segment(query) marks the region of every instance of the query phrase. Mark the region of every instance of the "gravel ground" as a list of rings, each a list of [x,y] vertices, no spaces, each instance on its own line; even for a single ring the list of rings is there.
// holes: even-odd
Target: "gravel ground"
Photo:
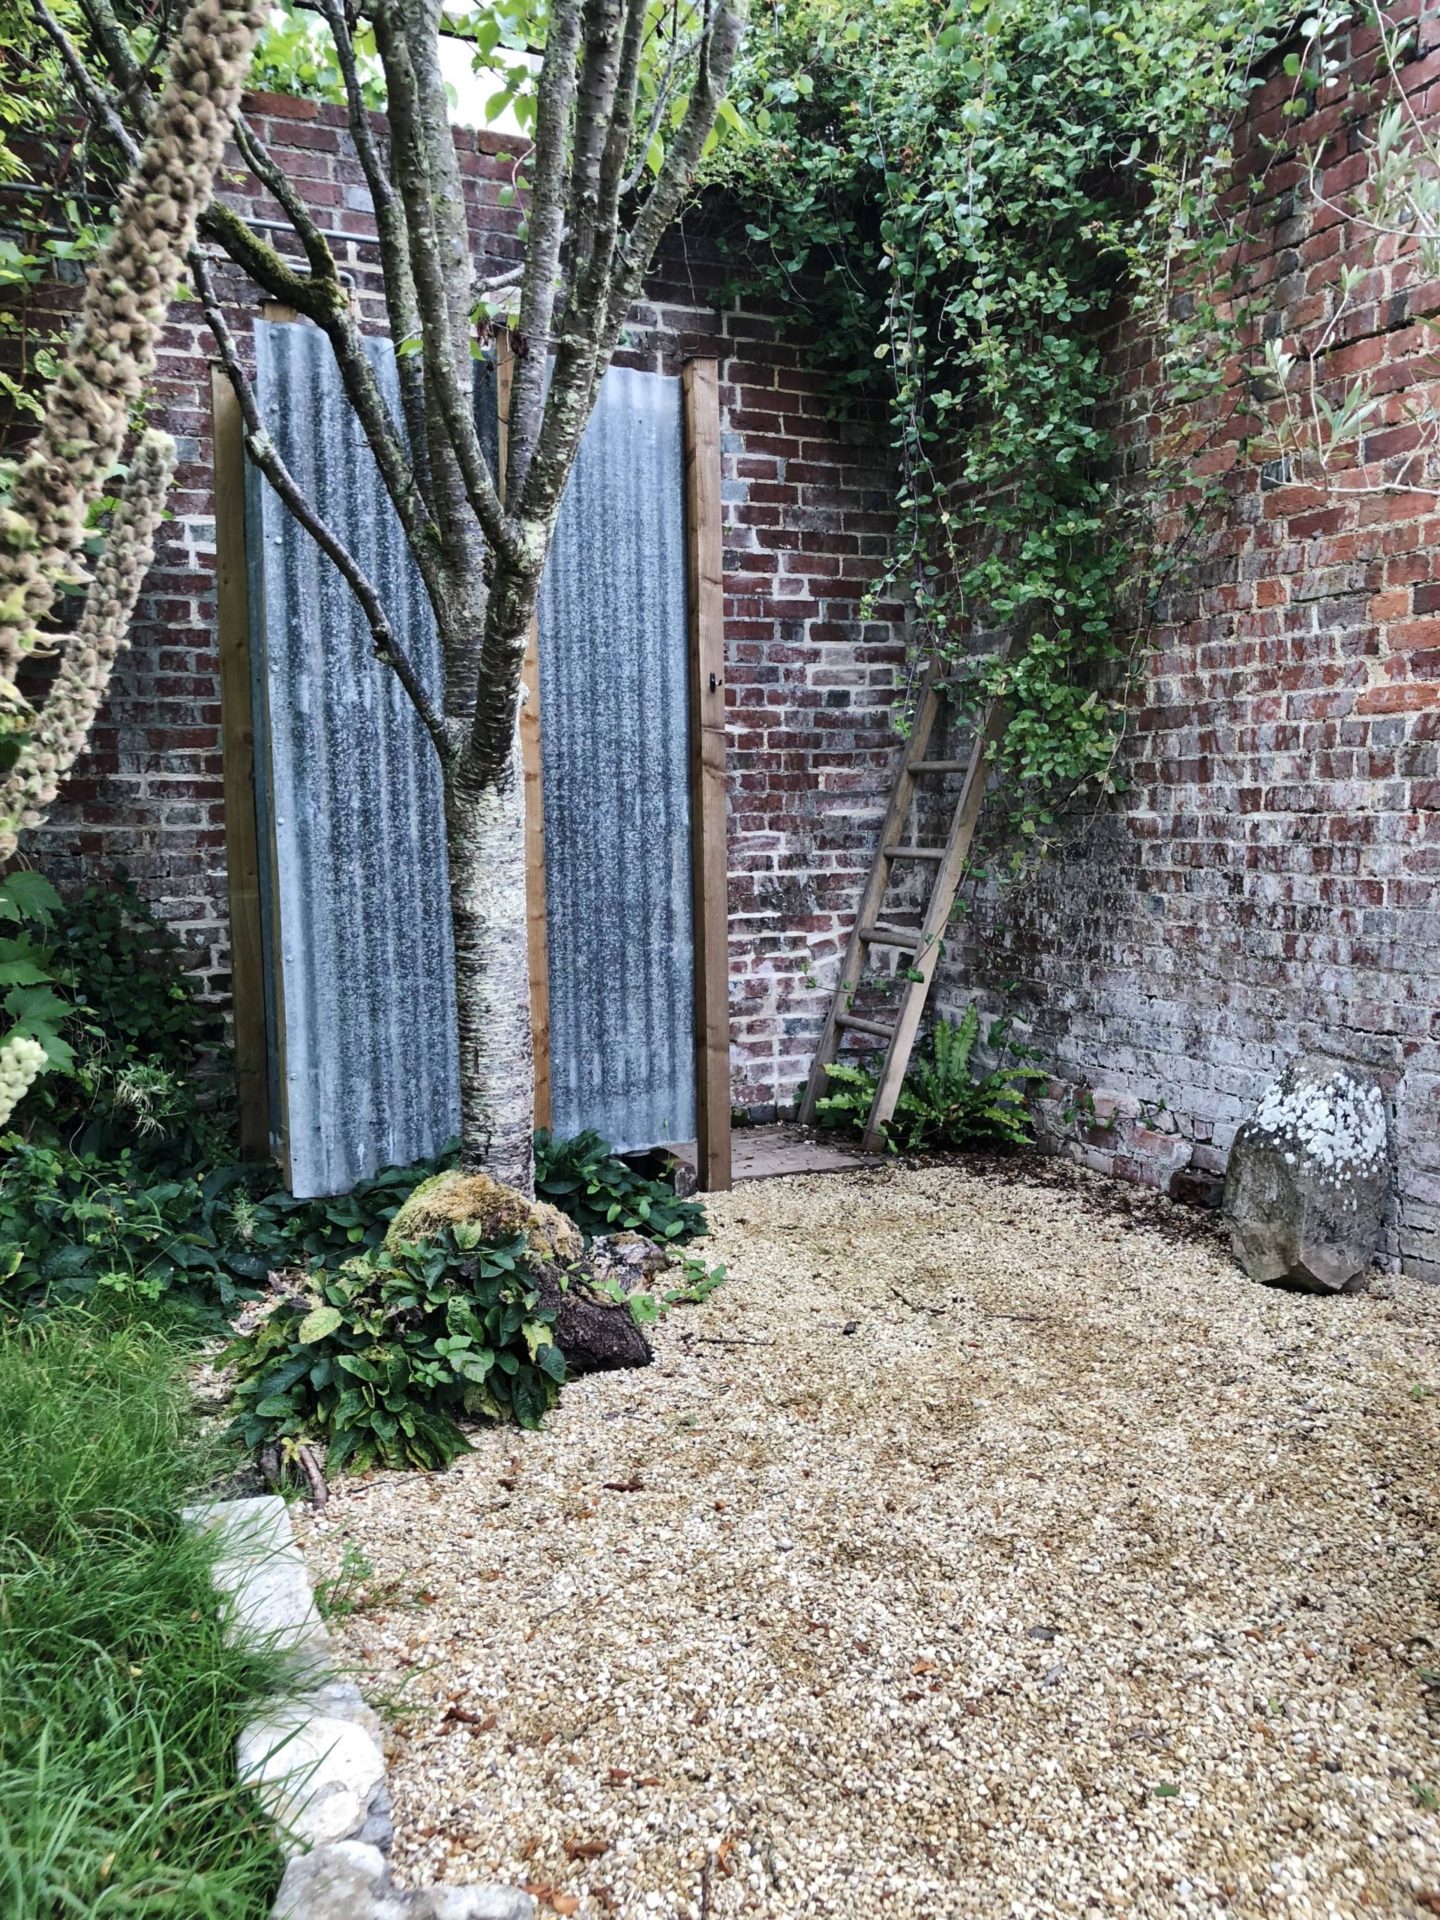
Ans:
[[[490,1431],[447,1474],[345,1482],[305,1533],[316,1574],[335,1575],[347,1542],[373,1566],[338,1637],[374,1699],[393,1702],[392,1778],[402,1879],[519,1879],[559,1914],[942,1920],[1061,1915],[1330,1917],[1440,1914],[1440,1289],[1378,1275],[1367,1295],[1315,1300],[1252,1285],[1195,1217],[1077,1173],[1036,1185],[1021,1172],[931,1165],[748,1183],[712,1202],[713,1248],[732,1278],[704,1307],[678,1310],[661,1329],[654,1368],[572,1384],[542,1434]]]

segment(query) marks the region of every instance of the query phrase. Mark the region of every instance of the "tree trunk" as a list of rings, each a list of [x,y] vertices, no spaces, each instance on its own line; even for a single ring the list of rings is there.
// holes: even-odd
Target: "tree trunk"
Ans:
[[[461,1114],[461,1161],[533,1197],[534,1074],[527,940],[524,792],[517,750],[513,749],[497,782],[489,785],[469,784],[460,768],[446,782],[446,827],[454,950]]]

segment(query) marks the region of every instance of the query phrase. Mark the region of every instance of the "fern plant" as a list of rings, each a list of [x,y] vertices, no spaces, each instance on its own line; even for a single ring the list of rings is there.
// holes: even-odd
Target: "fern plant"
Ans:
[[[980,1010],[972,1003],[958,1021],[937,1020],[928,1054],[914,1060],[885,1133],[892,1149],[956,1148],[986,1142],[1028,1146],[1033,1140],[1025,1096],[1025,1083],[1048,1078],[1031,1051],[1011,1039],[1011,1022],[1003,1016],[991,1022],[982,1042],[996,1064],[977,1073],[974,1052],[982,1038]],[[861,1130],[867,1121],[878,1083],[876,1075],[863,1065],[837,1062],[828,1068],[829,1089],[815,1107],[825,1125]]]

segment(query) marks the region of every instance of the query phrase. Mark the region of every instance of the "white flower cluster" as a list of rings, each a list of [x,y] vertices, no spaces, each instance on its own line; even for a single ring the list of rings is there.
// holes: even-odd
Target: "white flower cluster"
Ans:
[[[1387,1141],[1385,1115],[1380,1095],[1374,1087],[1361,1085],[1341,1069],[1328,1078],[1286,1092],[1282,1081],[1269,1087],[1256,1114],[1256,1123],[1329,1172],[1374,1172],[1384,1159]],[[1286,1154],[1287,1161],[1294,1165],[1294,1155]]]
[[[45,1050],[32,1036],[13,1032],[0,1046],[0,1125],[4,1124],[24,1097],[46,1060]]]

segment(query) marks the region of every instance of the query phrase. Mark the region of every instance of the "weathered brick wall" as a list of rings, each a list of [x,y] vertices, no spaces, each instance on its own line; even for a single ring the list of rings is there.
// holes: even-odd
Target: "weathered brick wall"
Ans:
[[[1302,1045],[1374,1065],[1390,1094],[1398,1172],[1388,1251],[1415,1271],[1440,1277],[1440,931],[1431,891],[1440,863],[1440,668],[1435,498],[1417,493],[1340,497],[1294,485],[1234,446],[1218,455],[1228,503],[1191,590],[1156,637],[1132,711],[1125,797],[1071,828],[1063,850],[1024,887],[980,900],[951,943],[940,1000],[1018,1008],[1055,1065],[1050,1134],[1093,1165],[1193,1196],[1214,1187],[1235,1127],[1274,1069]],[[729,703],[731,967],[735,1103],[760,1115],[788,1106],[807,1067],[874,841],[891,769],[890,704],[902,653],[897,609],[861,625],[859,603],[884,547],[890,498],[883,424],[834,425],[800,340],[782,336],[775,317],[726,306],[701,234],[671,246],[631,332],[628,358],[672,371],[687,352],[722,360]],[[122,857],[190,943],[217,998],[228,985],[214,584],[208,337],[182,315],[168,332],[158,388],[183,449],[175,524],[94,747],[36,854],[74,873]],[[1259,181],[1246,260],[1286,334],[1313,341],[1341,262],[1363,243],[1333,215],[1295,212],[1301,165],[1264,142],[1341,140],[1323,184],[1332,197],[1365,165],[1347,125],[1374,56],[1357,28],[1349,72],[1298,130],[1281,120],[1282,82],[1260,94],[1242,144],[1241,176]],[[381,317],[366,193],[337,112],[269,99],[255,105],[263,132],[344,241],[336,245],[378,327]],[[1331,374],[1367,373],[1392,399],[1374,454],[1404,449],[1398,397],[1427,374],[1418,317],[1440,309],[1440,289],[1411,286],[1404,268],[1377,266]],[[510,154],[485,140],[465,160],[476,230],[497,256],[513,248],[514,216],[498,204]],[[1429,4],[1407,83],[1427,114],[1440,82],[1436,11]],[[1127,391],[1141,397],[1155,382],[1151,344],[1135,335],[1121,348]]]
[[[829,418],[822,381],[772,316],[724,302],[723,277],[701,232],[682,230],[666,249],[619,358],[673,374],[687,355],[717,355],[721,373],[731,814],[730,844],[735,1102],[765,1115],[793,1097],[814,1039],[815,995],[803,985],[810,945],[832,950],[869,853],[888,777],[889,690],[902,649],[886,611],[861,627],[856,609],[885,545],[886,510],[892,496],[883,461],[884,431],[873,423],[839,426]],[[154,390],[181,451],[173,517],[94,741],[45,829],[26,851],[64,884],[126,863],[148,900],[180,931],[213,998],[227,1000],[229,955],[216,616],[210,337],[195,309],[178,308],[164,341]],[[385,326],[368,194],[339,110],[267,96],[250,102],[251,120],[320,218],[375,330]],[[477,254],[502,266],[516,251],[516,213],[499,202],[515,158],[504,140],[463,140],[462,159]],[[250,215],[284,224],[279,210],[237,166],[224,193]],[[245,342],[262,297],[238,275],[226,275],[236,333]]]
[[[1440,1278],[1440,869],[1440,586],[1436,500],[1431,492],[1353,493],[1287,483],[1286,470],[1236,446],[1233,433],[1209,460],[1223,478],[1226,506],[1191,580],[1156,637],[1132,711],[1123,800],[1073,827],[1066,848],[1025,888],[980,902],[945,969],[943,1001],[953,1009],[979,992],[985,1005],[1019,1004],[1058,1075],[1048,1123],[1071,1152],[1097,1167],[1189,1195],[1214,1193],[1234,1131],[1274,1072],[1301,1046],[1362,1062],[1379,1073],[1390,1099],[1397,1177],[1388,1248],[1409,1270]],[[1256,188],[1244,255],[1251,291],[1264,297],[1267,330],[1304,352],[1325,324],[1342,262],[1367,262],[1365,234],[1299,192],[1309,155],[1325,142],[1320,191],[1333,203],[1364,178],[1374,37],[1356,28],[1343,75],[1297,128],[1280,111],[1291,86],[1282,76],[1258,94],[1239,147],[1240,193]],[[1440,290],[1394,259],[1373,264],[1324,374],[1335,384],[1359,375],[1387,398],[1364,450],[1374,460],[1413,445],[1401,402],[1435,371],[1420,318],[1440,311]],[[1427,4],[1405,88],[1426,116],[1440,107],[1440,11]],[[1131,337],[1123,348],[1127,386],[1141,394],[1155,385],[1149,342]]]

